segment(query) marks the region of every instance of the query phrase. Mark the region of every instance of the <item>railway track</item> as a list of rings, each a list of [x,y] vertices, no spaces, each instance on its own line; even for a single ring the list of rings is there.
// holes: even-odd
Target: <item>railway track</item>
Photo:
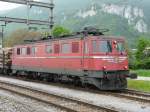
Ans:
[[[111,94],[117,97],[125,98],[128,99],[141,102],[144,103],[150,103],[150,94],[148,93],[146,93],[138,91],[130,90],[127,89],[122,91],[116,92],[110,92],[112,93],[108,92]]]
[[[42,90],[38,90],[34,88],[32,88],[28,86],[28,87],[21,85],[11,83],[7,82],[0,81],[0,89],[1,89],[13,92],[14,93],[37,100],[41,102],[49,104],[55,107],[65,111],[68,112],[120,112],[116,110],[117,109],[111,108],[100,106],[95,105],[91,103],[87,103],[86,101],[81,101],[77,99],[71,98],[65,96],[54,94],[52,94]]]
[[[87,89],[79,87],[75,87],[70,85],[69,86],[65,84],[49,83],[41,81],[40,82],[35,80],[32,80],[33,81],[31,82],[36,82],[44,84],[50,84],[55,86],[59,86],[61,87],[73,89],[78,90],[85,91],[98,94],[102,94],[103,96],[103,94],[107,95],[111,95],[117,97],[129,99],[131,100],[140,102],[145,103],[150,103],[150,93],[143,92],[139,91],[126,89],[127,90],[117,91],[100,91],[95,89],[89,88],[91,89],[85,88]],[[32,81],[28,79],[27,79],[24,80],[30,81]],[[14,78],[17,79],[19,78]]]
[[[97,90],[87,91],[93,93],[100,94],[105,95],[103,94],[107,95],[111,95],[111,96],[123,98],[131,100],[140,102],[145,103],[149,103],[150,105],[150,93],[148,93],[137,91],[132,90],[132,91],[127,89],[126,90],[118,91],[99,91]]]
[[[125,92],[129,94],[141,96],[146,97],[150,97],[150,93],[146,92],[143,92],[135,90],[127,89]]]

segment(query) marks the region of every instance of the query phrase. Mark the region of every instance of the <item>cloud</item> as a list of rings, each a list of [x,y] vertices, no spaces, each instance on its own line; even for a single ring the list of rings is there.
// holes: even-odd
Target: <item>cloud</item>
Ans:
[[[13,9],[18,7],[21,6],[21,5],[9,3],[4,2],[0,2],[0,11],[3,11]]]
[[[16,8],[22,5],[10,3],[0,1],[0,11],[4,11]],[[36,1],[41,1],[39,0],[33,0]]]

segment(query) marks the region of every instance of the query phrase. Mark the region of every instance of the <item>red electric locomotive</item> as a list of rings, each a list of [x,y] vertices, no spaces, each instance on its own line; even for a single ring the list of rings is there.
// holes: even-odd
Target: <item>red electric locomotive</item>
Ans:
[[[17,45],[13,48],[12,63],[12,67],[13,73],[26,74],[31,75],[37,77],[44,77],[48,79],[55,80],[67,80],[75,82],[73,83],[91,84],[97,87],[102,90],[116,90],[125,89],[127,86],[127,82],[126,78],[131,76],[129,73],[128,62],[128,58],[127,53],[125,47],[125,42],[123,38],[118,38],[110,37],[102,35],[102,33],[97,30],[92,30],[92,31],[87,28],[84,33],[55,39],[50,39],[31,42],[21,45]]]

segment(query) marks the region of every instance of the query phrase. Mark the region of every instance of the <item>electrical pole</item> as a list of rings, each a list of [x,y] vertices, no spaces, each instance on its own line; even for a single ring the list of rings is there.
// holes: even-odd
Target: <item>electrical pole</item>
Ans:
[[[27,5],[27,18],[25,19],[17,18],[1,17],[0,16],[0,21],[9,22],[7,23],[13,22],[20,23],[24,23],[28,25],[32,24],[41,25],[48,25],[51,30],[54,24],[53,17],[54,19],[53,14],[54,5],[53,0],[50,0],[50,3],[39,2],[31,0],[0,0],[0,1],[5,2],[14,3],[18,4]],[[34,20],[30,20],[29,17],[29,11],[32,6],[33,8],[33,6],[46,8],[50,10],[49,13],[50,13],[49,16],[49,21]]]
[[[54,24],[53,18],[54,20],[53,14],[54,16],[53,12],[53,8],[55,7],[51,7],[50,10],[50,12],[49,17],[50,15],[49,19],[51,20],[49,20],[51,24],[50,27],[50,29],[52,29]],[[50,4],[54,4],[53,1],[54,0],[50,0]]]

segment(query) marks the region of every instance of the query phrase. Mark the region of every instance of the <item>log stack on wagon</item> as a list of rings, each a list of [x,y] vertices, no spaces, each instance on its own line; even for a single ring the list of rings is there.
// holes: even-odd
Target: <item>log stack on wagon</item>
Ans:
[[[12,52],[12,48],[4,48],[2,49],[1,47],[0,52],[0,68],[2,72],[3,68],[8,69],[6,70],[11,69],[12,60],[11,59]],[[3,64],[4,62],[4,66]],[[3,53],[3,51],[4,51],[4,52]]]

